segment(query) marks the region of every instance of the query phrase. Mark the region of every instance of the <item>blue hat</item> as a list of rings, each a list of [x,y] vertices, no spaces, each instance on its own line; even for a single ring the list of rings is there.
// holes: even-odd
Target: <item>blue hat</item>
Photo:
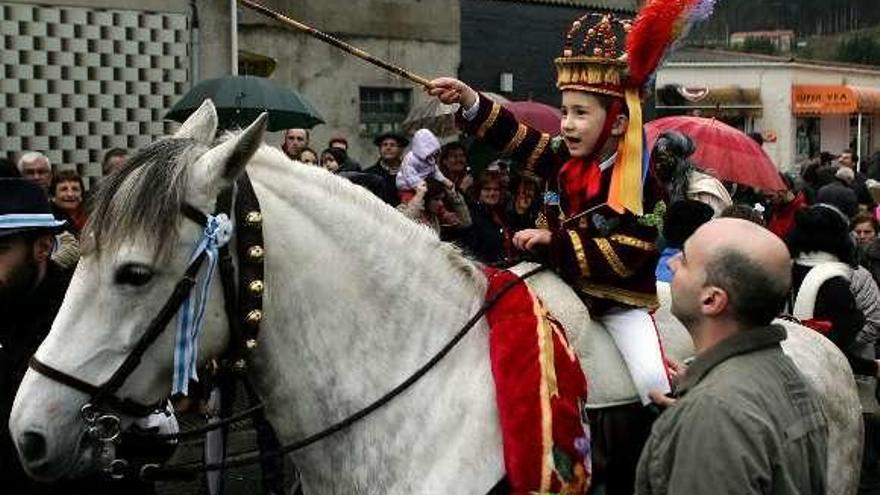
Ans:
[[[44,230],[50,232],[56,232],[64,225],[66,221],[56,219],[43,189],[29,180],[16,178],[0,178],[0,237],[38,230]]]

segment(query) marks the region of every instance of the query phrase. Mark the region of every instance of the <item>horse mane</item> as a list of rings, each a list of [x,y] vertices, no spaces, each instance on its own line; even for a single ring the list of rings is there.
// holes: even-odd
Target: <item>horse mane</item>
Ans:
[[[158,240],[155,256],[167,253],[176,238],[180,209],[187,191],[187,166],[198,157],[197,151],[206,151],[196,141],[189,139],[163,138],[139,150],[121,170],[104,178],[91,198],[89,219],[84,230],[82,249],[84,253],[93,252],[100,253],[101,249],[117,247],[121,241],[149,233],[149,238]]]
[[[156,243],[154,256],[161,257],[167,254],[176,241],[180,210],[187,193],[187,167],[208,149],[190,139],[164,138],[145,147],[132,157],[123,169],[106,177],[100,184],[90,202],[91,211],[82,238],[83,253],[112,249],[123,241],[141,237]],[[393,225],[393,231],[403,237],[403,242],[413,248],[412,253],[419,263],[447,263],[458,276],[459,282],[484,290],[485,283],[478,264],[469,259],[452,244],[441,242],[432,230],[409,219],[362,187],[320,168],[293,162],[277,149],[263,144],[247,166],[254,181],[264,174],[279,174],[279,179],[286,176],[301,186],[313,187],[347,209],[358,212],[377,224]],[[259,181],[280,198],[292,193],[285,188],[286,181],[270,177]],[[235,133],[225,133],[217,143],[230,139]]]
[[[319,189],[333,199],[334,203],[343,204],[351,211],[362,212],[367,219],[375,219],[376,223],[391,226],[391,230],[402,236],[404,243],[412,248],[407,250],[416,257],[419,263],[441,264],[445,262],[459,275],[459,282],[474,287],[480,291],[485,291],[486,283],[479,264],[469,258],[455,245],[441,241],[433,230],[406,217],[395,208],[387,204],[363,187],[355,184],[344,178],[328,172],[320,167],[310,166],[297,162],[293,162],[277,148],[263,145],[255,154],[248,167],[251,177],[259,181],[261,173],[292,174],[297,184],[310,186]],[[281,181],[261,180],[262,184],[281,197],[291,194],[290,190],[285,190]],[[369,229],[364,225],[364,231]]]

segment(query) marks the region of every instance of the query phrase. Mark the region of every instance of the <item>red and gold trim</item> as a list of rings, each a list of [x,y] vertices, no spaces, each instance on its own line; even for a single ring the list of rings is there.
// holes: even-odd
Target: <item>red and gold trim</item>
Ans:
[[[609,240],[605,238],[594,238],[593,240],[615,273],[622,278],[626,278],[632,275],[632,272],[628,269],[614,250]]]
[[[501,105],[493,101],[491,102],[492,106],[489,114],[485,121],[481,124],[476,133],[477,137],[483,138],[488,131],[490,129],[494,126],[496,122],[501,111]]]
[[[619,234],[610,235],[610,240],[619,244],[649,252],[653,252],[657,250],[657,248],[655,244],[630,236]]]
[[[655,293],[647,293],[632,291],[609,285],[594,283],[586,280],[582,280],[577,283],[577,289],[582,293],[591,297],[610,300],[630,306],[647,308],[652,310],[659,307],[659,302]]]
[[[509,154],[518,148],[526,137],[528,132],[528,128],[524,123],[519,123],[515,134],[503,149],[502,154]]]
[[[590,277],[590,271],[582,241],[576,231],[572,230],[567,230],[571,240],[573,250],[582,276],[585,277]]]
[[[534,166],[538,159],[543,153],[550,140],[550,135],[546,133],[542,133],[540,138],[537,144],[526,162],[526,168],[530,169],[530,170],[534,168]]]

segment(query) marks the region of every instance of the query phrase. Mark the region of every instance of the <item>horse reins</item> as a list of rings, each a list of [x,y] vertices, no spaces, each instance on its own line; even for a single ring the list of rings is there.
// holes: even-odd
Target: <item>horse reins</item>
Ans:
[[[239,286],[236,292],[234,268],[227,244],[220,248],[219,269],[223,283],[225,309],[230,329],[230,347],[222,361],[222,367],[239,374],[247,369],[247,355],[256,348],[256,337],[262,317],[263,270],[262,217],[251,183],[246,175],[237,182],[236,209],[236,230],[239,259]],[[117,417],[98,412],[101,406],[136,417],[149,415],[158,409],[158,405],[148,406],[114,395],[141,362],[142,357],[168,326],[195,285],[197,275],[207,256],[203,253],[190,263],[172,293],[124,361],[104,385],[96,386],[39,361],[34,355],[29,362],[30,368],[53,380],[89,395],[91,399],[83,408],[83,418],[93,429],[101,427],[100,421],[106,418],[115,419],[115,431],[105,432],[99,442],[113,442],[119,435]],[[233,459],[211,464],[198,462],[164,466],[151,463],[142,465],[136,472],[140,478],[151,481],[186,478],[199,473],[244,466],[283,456],[311,445],[350,426],[385,405],[413,385],[438,364],[509,290],[547,267],[540,266],[511,281],[494,294],[434,356],[404,381],[376,400],[340,421],[318,432],[269,452],[250,449],[229,455]],[[264,405],[258,404],[231,416],[197,429],[170,435],[154,435],[160,438],[177,439],[211,431],[245,419],[261,411]],[[185,202],[181,207],[181,214],[203,227],[207,224],[207,215]],[[217,198],[217,212],[230,212],[234,191],[230,187]],[[126,461],[111,463],[109,471],[113,477],[123,477],[133,471]]]

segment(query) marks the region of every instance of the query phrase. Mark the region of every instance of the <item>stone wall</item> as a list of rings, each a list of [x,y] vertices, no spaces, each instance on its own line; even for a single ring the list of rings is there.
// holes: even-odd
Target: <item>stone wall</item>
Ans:
[[[334,135],[346,136],[350,145],[350,155],[366,167],[376,161],[376,150],[372,143],[373,135],[362,128],[360,108],[360,88],[402,88],[411,90],[412,105],[418,105],[428,98],[418,86],[308,36],[285,29],[277,23],[244,10],[239,35],[239,48],[275,58],[278,64],[272,79],[301,94],[320,111],[327,124],[313,128],[310,146],[320,152]],[[268,6],[309,25],[338,37],[378,57],[430,78],[442,75],[455,75],[460,62],[458,0],[360,0],[353,2],[346,0],[267,1]],[[281,132],[269,137],[271,144],[280,144]]]

